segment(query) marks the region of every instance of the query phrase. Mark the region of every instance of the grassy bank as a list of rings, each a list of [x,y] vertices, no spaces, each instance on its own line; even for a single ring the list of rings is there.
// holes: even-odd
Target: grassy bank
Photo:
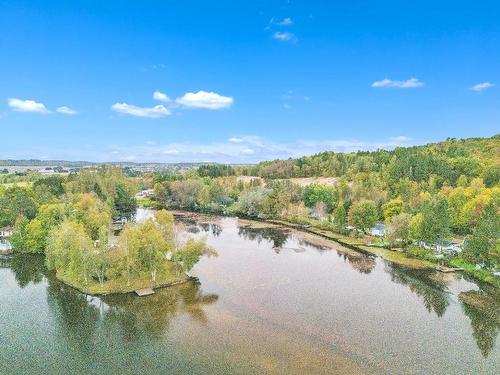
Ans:
[[[390,250],[382,247],[368,246],[366,241],[359,238],[354,238],[329,231],[312,227],[305,229],[308,231],[340,243],[362,251],[368,253],[381,257],[394,263],[414,268],[435,268],[438,261],[434,261],[430,253],[420,248],[410,249],[415,251],[406,251],[406,252]],[[500,288],[500,277],[495,276],[490,272],[483,269],[477,270],[475,265],[467,262],[460,258],[453,258],[446,261],[448,266],[458,268],[463,268],[465,273],[478,281],[487,283],[497,288]],[[301,227],[291,224],[299,230],[303,230]],[[426,257],[421,254],[426,252]]]
[[[485,282],[497,288],[500,288],[500,277],[492,275],[488,270],[482,269],[477,270],[475,265],[467,262],[460,258],[456,258],[448,261],[448,264],[453,267],[463,268],[463,272],[467,274],[475,279]]]
[[[165,262],[165,267],[157,272],[156,280],[154,283],[151,279],[151,273],[145,272],[135,275],[129,279],[123,276],[106,281],[101,285],[98,281],[91,279],[87,280],[87,283],[81,280],[75,278],[71,275],[60,272],[56,273],[57,278],[66,284],[86,294],[95,295],[100,295],[121,294],[133,292],[138,289],[166,287],[178,284],[188,280],[185,274],[181,272],[178,277],[171,262]]]

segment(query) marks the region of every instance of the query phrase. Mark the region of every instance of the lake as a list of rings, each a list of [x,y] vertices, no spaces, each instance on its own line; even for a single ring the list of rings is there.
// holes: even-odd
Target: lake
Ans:
[[[482,289],[458,274],[444,274],[426,270],[411,270],[374,257],[360,254],[314,236],[284,228],[230,218],[187,215],[177,217],[178,238],[204,237],[220,256],[202,259],[191,272],[199,281],[159,290],[152,296],[141,298],[130,295],[109,296],[100,298],[83,295],[59,282],[45,268],[43,258],[38,256],[18,256],[0,259],[0,374],[10,374],[333,374],[495,374],[500,370],[499,318],[462,303],[459,298],[460,293]],[[150,213],[143,210],[139,216],[146,219]]]

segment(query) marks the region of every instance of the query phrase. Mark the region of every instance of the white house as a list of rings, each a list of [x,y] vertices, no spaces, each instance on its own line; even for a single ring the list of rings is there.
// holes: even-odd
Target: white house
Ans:
[[[9,238],[11,237],[13,232],[13,228],[11,227],[2,227],[4,228],[0,228],[0,238]]]
[[[460,253],[462,250],[462,244],[456,242],[446,241],[441,241],[436,244],[436,250],[439,252],[447,254]]]
[[[429,245],[424,242],[416,243],[420,246],[426,249],[434,252],[440,254],[453,255],[461,252],[464,244],[464,242],[461,243],[453,242],[447,240],[443,240],[436,243],[437,244]]]
[[[155,193],[154,189],[146,189],[148,190],[144,190],[136,194],[136,198],[138,199],[142,198],[149,197],[155,194]]]
[[[9,241],[1,239],[0,240],[0,254],[7,254],[11,252],[12,248],[12,246]]]
[[[385,234],[385,224],[381,223],[377,223],[370,231],[369,233],[373,236],[379,237],[383,237]]]

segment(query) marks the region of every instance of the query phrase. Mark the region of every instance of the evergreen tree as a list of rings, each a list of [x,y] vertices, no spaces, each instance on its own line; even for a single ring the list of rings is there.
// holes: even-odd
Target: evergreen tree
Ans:
[[[484,210],[472,235],[467,240],[463,253],[464,258],[469,261],[475,263],[479,263],[490,264],[494,262],[498,264],[500,257],[499,243],[500,231],[500,217],[497,209],[493,204],[489,204]]]
[[[128,192],[124,184],[122,183],[118,183],[115,190],[114,203],[114,211],[113,215],[114,219],[118,219],[122,217],[130,218],[134,214],[137,207],[137,203],[135,198],[132,194]]]

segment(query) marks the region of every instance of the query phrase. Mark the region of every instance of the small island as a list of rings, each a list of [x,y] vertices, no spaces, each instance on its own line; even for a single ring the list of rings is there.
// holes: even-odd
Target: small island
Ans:
[[[60,178],[46,179],[43,186],[37,186],[44,194],[33,194],[31,190],[14,187],[11,193],[24,202],[18,208],[11,242],[16,253],[44,253],[47,267],[55,272],[56,278],[86,294],[99,295],[131,292],[142,289],[150,289],[175,285],[191,279],[187,274],[203,255],[216,255],[215,251],[208,247],[204,239],[199,240],[189,239],[182,244],[176,237],[173,214],[166,210],[157,210],[152,217],[136,223],[133,216],[136,211],[135,184],[118,169],[102,168],[97,171],[84,171],[72,177],[63,185]]]
[[[181,246],[176,245],[173,214],[165,210],[159,210],[154,216],[143,223],[127,223],[118,236],[110,235],[111,231],[105,227],[101,227],[95,240],[88,234],[84,225],[67,219],[52,229],[48,236],[46,255],[47,266],[55,271],[58,278],[67,284],[87,294],[97,295],[121,293],[127,293],[143,289],[150,289],[175,285],[186,281],[192,278],[186,274],[198,261],[202,254],[214,255],[215,251],[209,248],[203,240],[190,239]]]

